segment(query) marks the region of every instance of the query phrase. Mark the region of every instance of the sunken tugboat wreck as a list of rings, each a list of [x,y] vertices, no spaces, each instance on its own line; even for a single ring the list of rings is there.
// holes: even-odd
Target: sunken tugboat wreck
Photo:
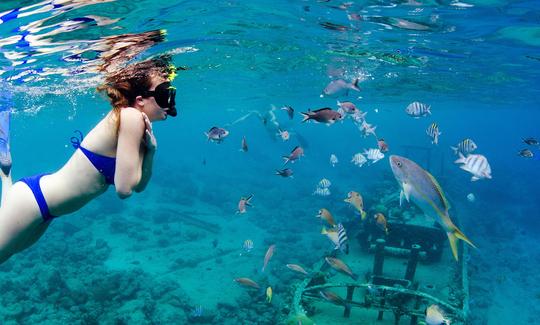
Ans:
[[[442,321],[454,324],[466,324],[469,311],[469,289],[467,269],[468,246],[456,241],[457,251],[453,253],[449,246],[446,231],[432,218],[427,218],[419,208],[413,204],[400,204],[400,192],[395,192],[395,186],[389,186],[381,194],[377,203],[367,211],[367,218],[359,225],[358,219],[343,223],[349,234],[349,254],[345,255],[339,250],[334,250],[325,256],[315,265],[312,273],[296,286],[289,317],[288,324],[329,324],[337,321],[341,324],[426,324],[426,310],[435,309],[444,317]],[[346,261],[347,268],[358,273],[336,272],[331,265],[333,257],[342,258]],[[377,213],[387,216],[383,228],[377,221]],[[456,222],[456,211],[452,209],[452,220]]]

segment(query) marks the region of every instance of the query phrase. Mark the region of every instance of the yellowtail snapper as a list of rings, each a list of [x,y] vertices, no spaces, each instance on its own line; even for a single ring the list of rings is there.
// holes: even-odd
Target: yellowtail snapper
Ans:
[[[400,204],[404,196],[408,201],[412,198],[415,203],[422,209],[425,214],[435,217],[438,222],[446,233],[448,237],[453,255],[456,261],[458,260],[458,252],[457,241],[459,238],[475,248],[473,243],[456,227],[450,218],[448,211],[450,207],[439,184],[433,176],[414,162],[406,158],[399,156],[393,155],[389,157],[392,171],[401,188],[400,199]]]

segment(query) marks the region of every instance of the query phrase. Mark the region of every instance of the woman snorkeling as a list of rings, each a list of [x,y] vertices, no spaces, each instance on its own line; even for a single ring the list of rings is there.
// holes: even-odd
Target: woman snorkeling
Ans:
[[[123,200],[134,193],[143,191],[151,178],[154,153],[158,145],[152,130],[152,122],[164,120],[169,116],[176,116],[175,99],[175,90],[170,83],[176,69],[171,64],[171,59],[168,55],[156,58],[132,64],[108,74],[103,85],[98,87],[98,91],[105,93],[110,99],[112,109],[82,140],[82,135],[72,138],[72,143],[76,149],[68,161],[57,171],[51,174],[42,174],[24,178],[12,184],[11,173],[11,158],[9,152],[9,111],[0,112],[0,175],[2,186],[0,213],[0,265],[14,254],[28,248],[41,237],[54,218],[77,211],[93,199],[105,192],[112,183],[118,195]]]

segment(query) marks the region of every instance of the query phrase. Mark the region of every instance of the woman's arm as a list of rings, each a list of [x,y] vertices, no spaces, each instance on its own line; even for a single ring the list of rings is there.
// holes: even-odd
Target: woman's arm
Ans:
[[[123,108],[120,114],[120,126],[118,134],[118,139],[116,159],[115,182],[116,191],[119,197],[123,199],[131,196],[132,192],[142,179],[142,174],[143,154],[141,148],[141,141],[145,132],[145,123],[140,111],[134,108]]]
[[[157,148],[157,142],[154,136],[151,123],[147,115],[143,113],[143,116],[145,124],[145,138],[144,142],[146,146],[145,154],[144,154],[142,166],[142,175],[140,180],[133,190],[138,193],[143,191],[146,187],[152,175],[153,161],[154,155]]]

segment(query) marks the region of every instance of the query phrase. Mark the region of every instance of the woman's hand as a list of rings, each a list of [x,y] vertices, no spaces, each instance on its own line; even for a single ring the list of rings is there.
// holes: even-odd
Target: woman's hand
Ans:
[[[157,147],[157,142],[152,130],[152,125],[148,117],[145,113],[142,113],[145,124],[145,132],[144,143],[146,147],[147,151],[154,152],[156,151]]]

